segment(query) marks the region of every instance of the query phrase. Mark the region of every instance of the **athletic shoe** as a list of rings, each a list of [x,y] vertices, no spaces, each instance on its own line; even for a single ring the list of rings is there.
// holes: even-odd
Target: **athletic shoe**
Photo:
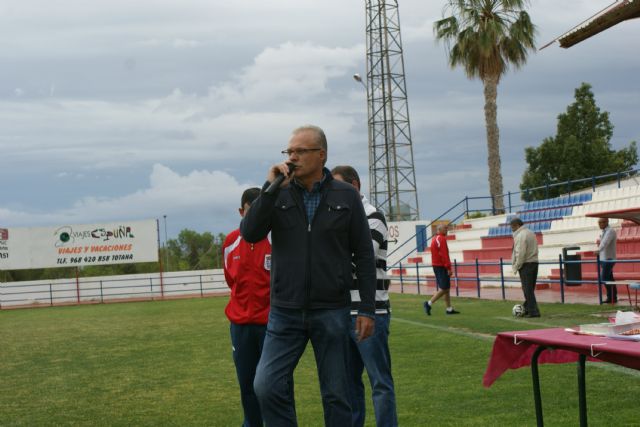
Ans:
[[[432,308],[428,301],[425,301],[423,305],[425,313],[430,316],[431,314],[431,308]]]
[[[447,315],[460,314],[460,312],[455,310],[455,309],[450,310],[452,311],[447,310],[445,311]]]

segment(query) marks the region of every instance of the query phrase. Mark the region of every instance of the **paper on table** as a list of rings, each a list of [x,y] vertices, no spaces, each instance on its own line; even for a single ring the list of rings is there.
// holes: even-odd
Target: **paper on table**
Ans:
[[[615,319],[615,324],[621,324],[630,323],[638,321],[640,321],[640,315],[632,311],[627,311],[625,312],[621,311],[617,311]]]

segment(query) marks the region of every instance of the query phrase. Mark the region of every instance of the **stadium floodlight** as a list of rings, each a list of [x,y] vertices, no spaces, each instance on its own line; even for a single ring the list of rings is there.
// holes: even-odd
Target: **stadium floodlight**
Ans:
[[[366,86],[360,74],[359,73],[355,73],[354,75],[353,73],[353,79],[358,82],[362,84],[362,85],[366,87]]]

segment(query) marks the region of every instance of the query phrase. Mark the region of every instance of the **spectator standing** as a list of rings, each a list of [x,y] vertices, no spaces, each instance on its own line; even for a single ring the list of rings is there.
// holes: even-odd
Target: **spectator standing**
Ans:
[[[437,292],[432,296],[430,300],[424,302],[423,306],[426,314],[431,315],[432,306],[439,298],[444,297],[446,306],[446,314],[451,315],[461,313],[452,307],[450,297],[450,278],[452,274],[451,264],[446,236],[448,232],[448,227],[440,223],[436,228],[436,234],[432,239],[430,249],[433,270],[436,278]]]
[[[333,179],[329,170],[324,167],[327,160],[327,140],[321,128],[308,125],[294,130],[284,153],[288,161],[273,166],[269,169],[263,190],[241,222],[241,234],[248,242],[259,242],[271,231],[272,238],[271,306],[262,356],[258,365],[254,386],[266,425],[280,427],[297,425],[293,387],[293,372],[309,341],[313,346],[322,397],[325,425],[339,427],[348,426],[352,423],[349,393],[350,291],[352,280],[352,259],[355,265],[361,302],[354,330],[359,340],[367,339],[374,330],[376,272],[373,251],[367,219],[358,193],[353,186]],[[269,187],[279,174],[287,177],[274,192]],[[290,173],[290,164],[296,168]]]
[[[617,237],[615,230],[610,227],[608,218],[599,218],[598,223],[599,227],[602,231],[598,248],[596,251],[600,257],[601,280],[600,287],[604,283],[606,294],[606,298],[602,303],[617,303],[617,288],[615,284],[607,284],[603,282],[611,282],[615,281],[613,274],[613,269],[615,265]]]
[[[398,426],[394,385],[391,369],[391,359],[388,341],[391,312],[388,292],[390,280],[386,277],[386,270],[388,229],[384,214],[369,203],[366,197],[361,192],[361,182],[357,172],[352,166],[337,166],[330,171],[335,179],[352,184],[359,191],[369,225],[370,235],[376,260],[375,332],[368,340],[359,341],[352,329],[351,344],[351,369],[350,398],[352,409],[352,427],[364,426],[366,410],[365,399],[365,389],[362,379],[363,372],[366,367],[371,387],[375,417],[377,426]],[[360,295],[358,290],[356,277],[351,288],[351,307],[352,325],[354,329],[360,302]]]
[[[513,238],[514,242],[512,254],[512,274],[519,274],[525,300],[523,305],[525,310],[524,317],[540,317],[540,314],[535,295],[535,288],[537,279],[538,267],[538,245],[535,233],[523,226],[522,220],[516,217],[512,219],[510,223],[513,234]]]
[[[233,358],[240,388],[244,417],[243,427],[263,426],[263,419],[253,385],[256,370],[263,348],[269,309],[270,272],[271,260],[271,244],[268,238],[252,243],[247,242],[242,238],[238,228],[228,234],[223,244],[224,273],[227,284],[231,290],[229,302],[225,309],[225,313],[230,322],[230,331],[233,353]],[[248,212],[251,204],[260,194],[260,188],[250,188],[243,192],[239,211],[241,218]]]

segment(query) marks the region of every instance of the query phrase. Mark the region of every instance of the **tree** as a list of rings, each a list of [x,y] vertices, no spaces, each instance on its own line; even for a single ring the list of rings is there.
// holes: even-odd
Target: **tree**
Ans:
[[[557,132],[555,137],[546,137],[538,148],[530,147],[525,148],[526,161],[528,165],[523,175],[520,187],[523,191],[528,188],[543,186],[552,183],[572,180],[630,170],[638,161],[636,142],[632,141],[629,146],[618,151],[612,149],[610,143],[613,132],[613,126],[610,121],[608,112],[601,112],[596,103],[590,84],[583,83],[575,91],[575,102],[568,106],[566,112],[558,115]],[[567,190],[564,186],[549,187],[548,192],[544,189],[525,192],[522,197],[527,201],[556,196]],[[581,183],[582,187],[590,186],[591,182]],[[580,184],[572,189],[578,189]]]
[[[437,21],[434,25],[436,40],[444,40],[447,46],[450,67],[463,66],[469,79],[480,78],[484,87],[486,132],[488,153],[489,183],[490,193],[494,201],[494,208],[499,212],[504,211],[503,188],[499,147],[499,130],[497,122],[497,87],[501,78],[511,66],[517,69],[526,63],[528,51],[534,50],[535,27],[524,7],[529,4],[527,0],[449,0],[445,10],[452,15]]]
[[[221,262],[220,249],[225,236],[222,233],[214,237],[212,233],[206,232],[200,234],[194,231],[187,229],[183,229],[180,233],[177,240],[171,239],[167,242],[167,249],[169,252],[171,270],[190,270],[212,268],[221,268]]]

